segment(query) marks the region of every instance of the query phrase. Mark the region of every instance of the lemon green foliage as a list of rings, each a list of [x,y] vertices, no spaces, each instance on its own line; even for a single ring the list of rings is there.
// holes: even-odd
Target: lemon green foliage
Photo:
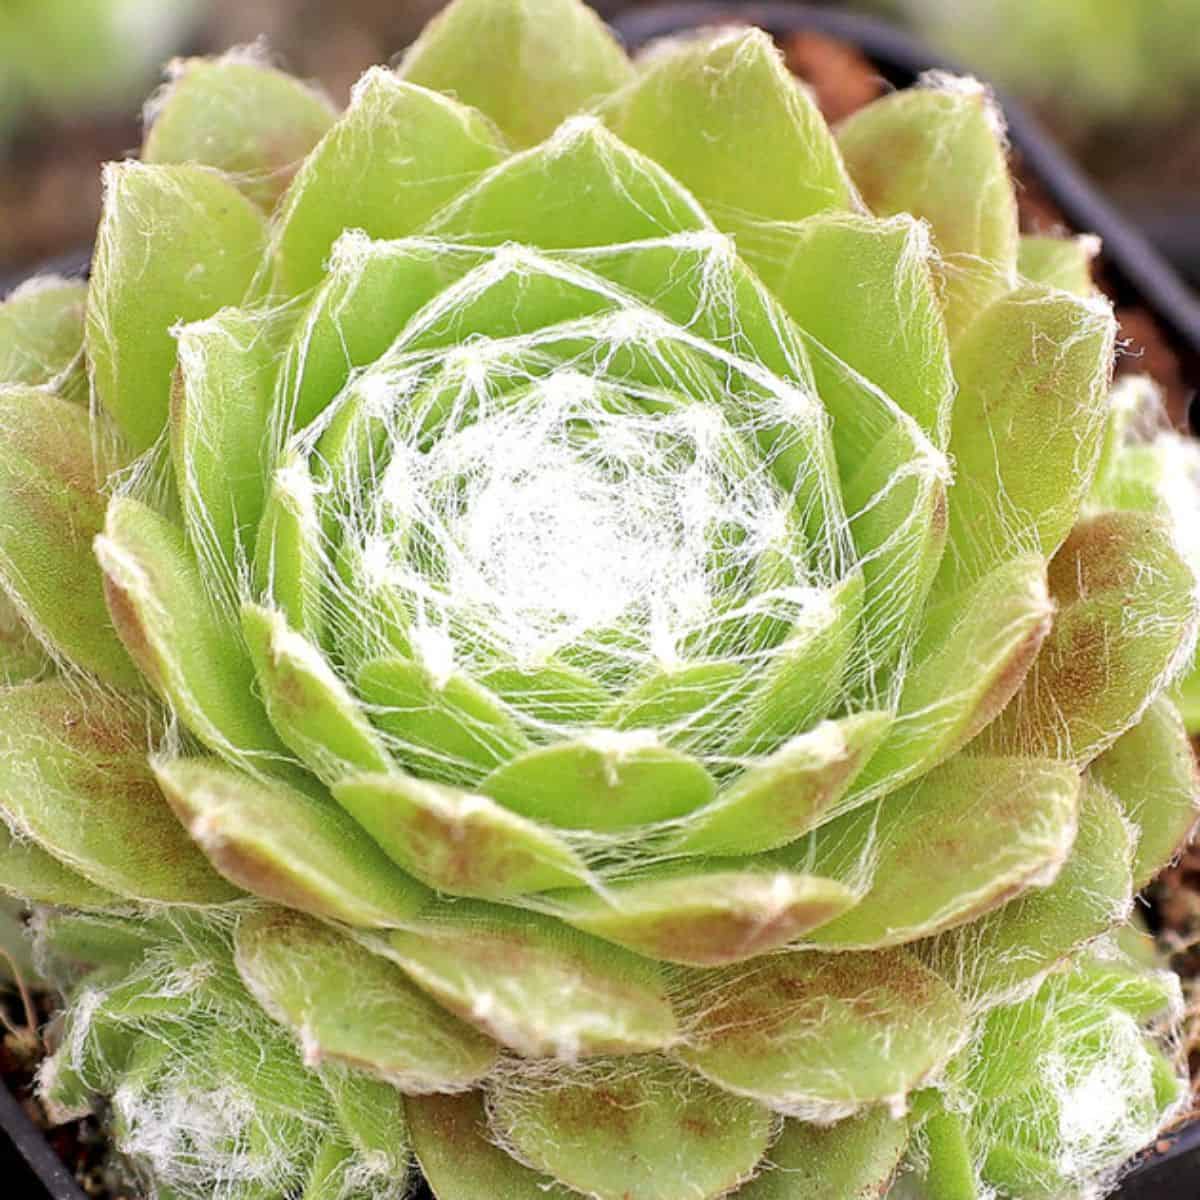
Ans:
[[[204,0],[7,0],[0,8],[0,139],[32,113],[83,116],[135,108],[154,78],[164,57],[178,49],[204,8]]]
[[[872,6],[909,22],[937,48],[959,57],[1016,94],[1046,103],[1088,125],[1100,123],[1142,124],[1184,114],[1200,92],[1200,41],[1196,35],[1200,12],[1198,0],[1162,0],[1132,4],[1114,0],[1049,0],[1033,5],[1017,0],[978,0],[965,4],[947,0],[872,0]]]
[[[999,112],[975,82],[934,75],[830,129],[763,32],[730,28],[652,47],[634,63],[575,0],[456,0],[394,68],[368,70],[340,115],[298,82],[247,56],[182,64],[156,105],[141,159],[110,165],[90,282],[35,281],[0,308],[0,651],[0,887],[34,906],[39,960],[67,994],[61,1040],[40,1081],[60,1117],[104,1104],[115,1139],[155,1195],[173,1200],[401,1198],[421,1173],[439,1200],[711,1200],[925,1196],[943,1200],[1096,1194],[1176,1110],[1184,1091],[1173,1061],[1179,985],[1116,942],[1134,895],[1189,833],[1197,788],[1173,686],[1194,655],[1198,582],[1172,507],[1120,486],[1128,447],[1109,397],[1115,321],[1086,271],[1092,244],[1021,239]]]

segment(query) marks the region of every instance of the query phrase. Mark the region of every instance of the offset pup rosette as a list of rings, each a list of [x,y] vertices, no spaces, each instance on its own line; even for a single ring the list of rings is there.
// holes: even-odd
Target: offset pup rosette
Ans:
[[[1115,433],[1108,400],[1115,322],[1089,281],[1087,241],[1019,238],[1000,115],[981,86],[939,75],[869,106],[832,132],[761,31],[720,30],[654,47],[635,64],[574,0],[457,0],[393,69],[368,70],[344,113],[252,55],[182,62],[153,104],[142,159],[110,166],[90,282],[34,281],[0,308],[0,574],[4,587],[0,886],[33,904],[41,955],[69,998],[42,1090],[62,1115],[105,1102],[115,1137],[155,1196],[239,1200],[404,1197],[421,1174],[439,1200],[675,1200],[1084,1194],[1158,1131],[1184,1093],[1170,1055],[1180,991],[1123,926],[1133,895],[1172,855],[1194,820],[1193,760],[1169,687],[1192,659],[1198,615],[1196,578],[1165,506],[1110,507],[1094,478]]]

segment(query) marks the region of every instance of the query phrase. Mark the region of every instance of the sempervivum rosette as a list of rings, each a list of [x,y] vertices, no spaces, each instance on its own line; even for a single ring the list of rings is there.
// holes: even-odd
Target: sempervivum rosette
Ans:
[[[79,288],[42,282],[8,302],[0,556],[14,631],[0,731],[5,888],[38,904],[43,953],[66,973],[70,1002],[44,1091],[62,1112],[108,1098],[117,1139],[164,1197],[402,1196],[414,1157],[440,1200],[589,1195],[609,1200],[881,1195],[891,1180],[938,1197],[1058,1194],[1112,1169],[1159,1127],[1180,1093],[1160,1037],[1179,990],[1108,937],[1193,819],[1192,760],[1166,688],[1192,652],[1197,585],[1163,514],[1083,508],[1106,434],[1113,319],[1086,279],[1086,244],[1020,241],[997,111],[976,84],[938,77],[863,110],[834,136],[761,32],[724,31],[658,47],[634,68],[590,13],[564,0],[459,0],[393,70],[368,71],[340,118],[299,84],[246,56],[184,64],[156,106],[142,161],[111,167],[83,323]],[[78,403],[80,339],[95,403]]]

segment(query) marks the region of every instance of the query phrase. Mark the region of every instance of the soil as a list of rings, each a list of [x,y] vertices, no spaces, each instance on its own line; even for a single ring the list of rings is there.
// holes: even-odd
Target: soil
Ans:
[[[99,203],[99,162],[131,152],[141,139],[137,121],[133,118],[100,124],[64,125],[15,141],[0,169],[0,263],[9,268],[48,260],[86,242],[93,234]],[[344,103],[354,78],[372,62],[385,61],[423,22],[436,0],[397,5],[391,0],[351,0],[333,7],[316,0],[216,0],[217,21],[202,50],[248,41],[265,31],[281,62],[299,75],[319,78],[337,100]],[[1147,921],[1184,981],[1190,1009],[1185,1042],[1194,1079],[1200,1081],[1200,846],[1192,847],[1149,888],[1144,898]],[[0,1076],[71,1168],[85,1194],[98,1200],[135,1200],[106,1165],[106,1147],[96,1120],[88,1119],[50,1128],[32,1087],[40,1049],[24,1035],[9,1032],[0,1043]],[[791,36],[781,44],[790,69],[809,84],[828,120],[837,122],[888,90],[890,86],[859,50],[822,35],[808,33]],[[1188,405],[1194,393],[1181,361],[1152,314],[1135,306],[1117,308],[1122,342],[1116,372],[1147,372],[1165,389],[1171,421],[1186,430]],[[1017,159],[1012,166],[1019,183],[1018,206],[1023,232],[1067,232],[1067,223],[1041,185]],[[1097,285],[1112,294],[1101,259],[1096,268]],[[24,1017],[10,1004],[8,1022],[19,1029]],[[1200,1101],[1186,1117],[1200,1113]]]

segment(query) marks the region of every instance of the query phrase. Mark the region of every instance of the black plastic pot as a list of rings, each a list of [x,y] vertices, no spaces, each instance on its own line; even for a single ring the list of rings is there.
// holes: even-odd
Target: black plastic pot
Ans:
[[[1119,303],[1141,307],[1154,314],[1183,363],[1187,382],[1194,392],[1190,413],[1193,429],[1200,435],[1200,409],[1194,394],[1200,391],[1200,303],[1155,249],[1089,184],[1080,171],[1020,106],[1001,95],[1012,144],[1074,229],[1100,234],[1103,241],[1102,261]],[[756,24],[779,37],[802,31],[817,31],[859,47],[889,82],[901,87],[910,85],[923,70],[942,69],[963,73],[963,67],[931,52],[919,42],[884,22],[849,13],[789,3],[745,3],[695,2],[631,8],[610,21],[631,51],[656,38],[720,23]],[[0,1179],[12,1182],[4,1194],[27,1200],[86,1200],[46,1140],[11,1095],[0,1087],[0,1168]],[[1132,1166],[1114,1200],[1181,1200],[1200,1195],[1200,1120],[1164,1137],[1165,1148],[1154,1150]],[[71,274],[84,274],[89,256],[82,252],[65,257],[47,268]],[[0,281],[0,297],[20,280],[4,279]],[[621,0],[601,4],[606,13],[621,6]],[[424,1187],[414,1200],[434,1200]]]

